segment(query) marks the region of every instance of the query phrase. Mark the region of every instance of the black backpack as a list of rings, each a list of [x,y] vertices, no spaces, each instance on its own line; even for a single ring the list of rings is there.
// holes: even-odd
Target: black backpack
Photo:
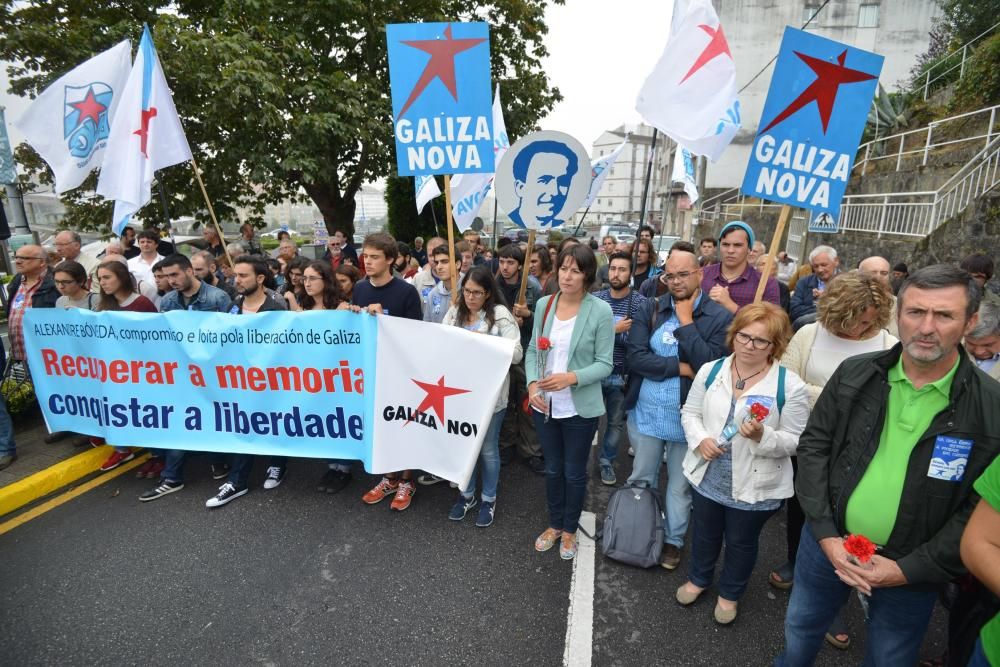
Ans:
[[[613,493],[609,501],[602,532],[602,553],[607,557],[634,566],[646,568],[659,564],[664,538],[664,513],[657,489],[626,485]]]

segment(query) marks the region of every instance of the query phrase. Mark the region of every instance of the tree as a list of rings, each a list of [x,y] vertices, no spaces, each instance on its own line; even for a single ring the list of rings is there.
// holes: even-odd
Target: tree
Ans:
[[[386,179],[385,200],[387,205],[388,231],[397,239],[409,242],[418,235],[427,238],[438,235],[440,230],[445,229],[446,213],[443,194],[427,203],[422,212],[418,215],[415,202],[414,179],[410,177],[402,177],[391,175]],[[444,190],[440,178],[437,184]]]
[[[355,198],[362,184],[395,171],[384,24],[405,22],[487,20],[491,25],[491,66],[502,88],[516,80],[518,93],[507,98],[508,127],[525,131],[561,97],[540,68],[546,54],[544,12],[548,0],[370,0],[362,4],[321,0],[124,0],[96,4],[87,0],[9,0],[0,7],[0,58],[17,64],[8,67],[12,93],[35,95],[65,71],[126,37],[137,40],[144,22],[149,24],[192,150],[201,164],[209,193],[221,217],[234,216],[236,208],[249,208],[251,221],[260,222],[265,205],[291,199],[310,198],[320,210],[329,231],[354,232]],[[206,218],[203,201],[188,167],[178,166],[159,173],[168,193],[171,214]],[[82,188],[69,195],[71,226],[93,226],[95,199]],[[154,202],[138,213],[143,220],[160,217],[159,206]],[[21,149],[23,164],[34,164],[29,153]],[[43,170],[36,175],[42,183],[52,179]]]

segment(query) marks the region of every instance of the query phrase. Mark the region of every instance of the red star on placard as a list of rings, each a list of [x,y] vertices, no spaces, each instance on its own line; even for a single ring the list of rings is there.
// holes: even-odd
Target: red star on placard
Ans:
[[[699,28],[708,34],[711,38],[710,42],[706,45],[702,52],[684,77],[679,83],[682,83],[714,58],[723,54],[729,56],[730,60],[732,57],[721,23],[717,28],[713,28],[707,25],[699,25]]]
[[[413,379],[411,380],[427,393],[427,395],[417,408],[417,412],[425,412],[429,409],[433,410],[437,416],[439,421],[444,421],[444,399],[449,396],[461,394],[465,393],[469,393],[469,390],[454,388],[445,386],[444,381],[444,376],[441,376],[436,384],[428,383]]]
[[[106,110],[106,106],[98,102],[92,88],[89,88],[85,97],[82,101],[71,103],[70,106],[74,107],[80,115],[76,126],[82,125],[85,120],[91,119],[96,126],[99,122],[99,115]]]
[[[817,75],[816,80],[811,84],[787,107],[774,118],[760,133],[762,134],[789,117],[797,111],[812,102],[816,102],[820,116],[824,134],[827,130],[829,121],[840,85],[865,81],[877,78],[876,76],[862,71],[844,67],[847,51],[845,49],[837,58],[837,63],[833,63],[797,52],[794,53]]]
[[[150,120],[157,115],[157,110],[154,106],[149,109],[141,111],[141,128],[132,133],[141,137],[141,152],[148,160],[147,145]]]
[[[430,54],[431,58],[413,88],[407,100],[401,108],[397,118],[401,118],[406,111],[432,81],[436,78],[442,82],[457,102],[458,98],[455,71],[454,57],[458,54],[486,41],[486,38],[452,39],[452,32],[450,24],[444,31],[444,39],[424,40],[403,40],[402,43]]]

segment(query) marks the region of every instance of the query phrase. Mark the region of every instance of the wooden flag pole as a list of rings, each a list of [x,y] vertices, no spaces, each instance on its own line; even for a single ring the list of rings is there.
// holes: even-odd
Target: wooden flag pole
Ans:
[[[453,226],[453,220],[451,202],[451,196],[450,175],[445,174],[444,178],[446,209],[446,220],[450,266],[451,280],[452,285],[451,289],[450,302],[453,304],[457,302],[458,291],[459,287],[457,283],[455,249]]]
[[[525,261],[522,270],[521,282],[517,304],[521,306],[526,306],[526,301],[525,297],[530,265],[530,261],[535,242],[535,230],[530,228],[528,237],[527,250],[525,254]]]
[[[782,206],[776,228],[770,246],[764,270],[755,295],[754,303],[760,303],[763,297],[771,267],[774,263],[777,252],[780,245],[780,241],[792,212],[792,207],[786,204]]]
[[[225,256],[229,262],[230,268],[234,268],[233,258],[229,254],[226,240],[222,230],[217,220],[215,212],[202,179],[199,168],[193,156],[191,157],[190,163],[194,172],[209,211],[212,222],[222,245]]]

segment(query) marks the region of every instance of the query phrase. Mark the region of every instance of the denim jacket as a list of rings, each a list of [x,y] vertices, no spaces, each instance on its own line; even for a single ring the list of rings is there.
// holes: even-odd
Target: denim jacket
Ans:
[[[178,290],[169,291],[160,301],[160,311],[165,312],[177,310],[183,310],[209,312],[228,312],[233,304],[230,297],[222,290],[200,280],[200,288],[184,305],[182,296]]]

